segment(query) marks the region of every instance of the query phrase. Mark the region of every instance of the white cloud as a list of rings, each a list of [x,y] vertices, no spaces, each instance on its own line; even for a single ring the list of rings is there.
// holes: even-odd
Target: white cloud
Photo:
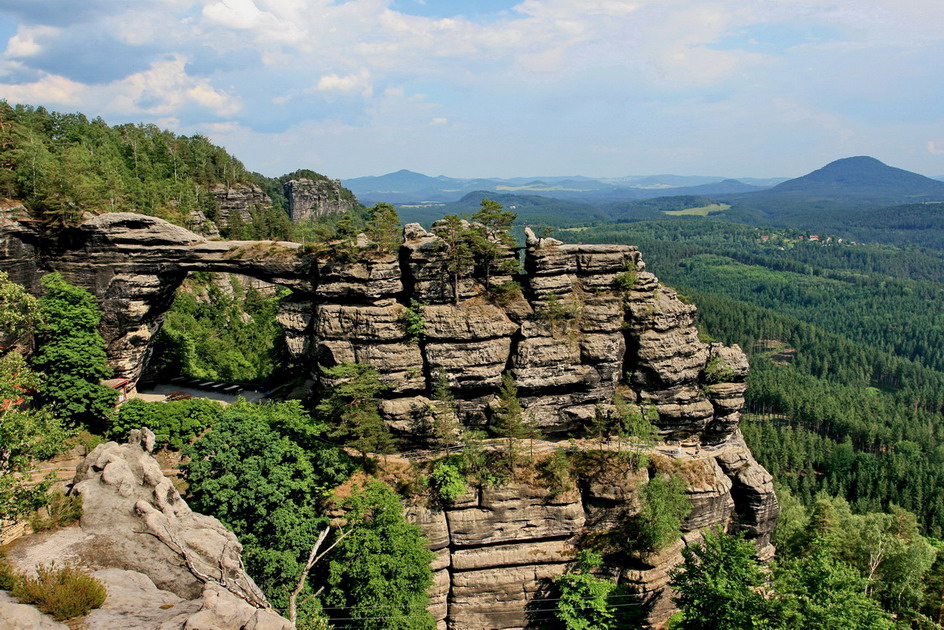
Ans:
[[[284,147],[318,160],[285,132],[317,134],[323,156],[339,156],[332,143],[387,143],[379,153],[390,161],[425,150],[432,156],[449,140],[461,149],[484,142],[508,142],[508,155],[541,153],[560,162],[572,154],[619,171],[635,160],[666,159],[666,166],[695,163],[698,142],[738,149],[724,138],[737,138],[755,145],[741,129],[749,128],[766,142],[808,128],[824,139],[822,151],[855,148],[866,142],[862,130],[895,139],[890,132],[894,98],[904,103],[930,102],[939,79],[938,61],[944,52],[944,3],[925,0],[587,0],[527,0],[487,20],[403,14],[388,0],[124,0],[86,20],[60,20],[45,26],[32,10],[0,56],[0,97],[134,119],[177,119],[184,130],[208,120],[230,127],[199,127],[264,146],[264,137],[283,144],[274,160],[292,159]],[[926,144],[944,122],[929,106],[907,139],[909,151],[936,156],[942,142]],[[122,46],[89,46],[73,59],[63,56],[79,42],[110,42]],[[128,64],[107,63],[125,53],[141,57]],[[793,29],[812,37],[777,38]]]
[[[936,142],[930,139],[927,143],[927,149],[928,153],[936,155],[940,155],[944,154],[944,147],[938,147]]]
[[[202,12],[206,18],[224,27],[247,30],[257,27],[272,18],[271,14],[260,11],[252,0],[224,0],[205,6]]]
[[[42,46],[37,40],[43,37],[52,37],[56,35],[60,29],[48,26],[21,26],[13,37],[8,41],[4,56],[10,58],[21,58],[34,56],[38,54],[42,51]]]
[[[83,98],[87,93],[87,86],[60,76],[45,74],[38,80],[33,82],[17,84],[0,84],[0,97],[12,103],[48,104],[74,106],[87,101]]]
[[[70,80],[61,76],[46,73],[37,81],[20,84],[0,84],[0,96],[11,102],[38,103],[57,106],[80,106],[91,108],[90,114],[97,114],[103,111],[124,114],[146,114],[154,116],[167,117],[188,106],[197,106],[220,116],[230,116],[240,111],[239,101],[223,91],[215,89],[207,80],[190,77],[185,70],[186,58],[178,55],[172,59],[153,63],[149,69],[129,76],[106,85],[92,86]]]
[[[358,92],[365,97],[370,97],[373,93],[373,88],[370,81],[370,73],[364,69],[359,72],[342,76],[335,74],[330,74],[320,77],[314,89],[321,92],[329,92],[352,93]]]

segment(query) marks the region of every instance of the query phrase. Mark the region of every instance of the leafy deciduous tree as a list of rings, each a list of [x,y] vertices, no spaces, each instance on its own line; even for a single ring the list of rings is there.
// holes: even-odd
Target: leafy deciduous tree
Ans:
[[[93,425],[100,423],[112,414],[116,392],[98,383],[112,374],[107,364],[104,342],[97,329],[101,315],[94,297],[85,289],[68,284],[57,272],[43,277],[42,284],[47,293],[39,299],[39,323],[36,328],[37,351],[31,363],[43,374],[40,400],[59,416],[71,422]]]

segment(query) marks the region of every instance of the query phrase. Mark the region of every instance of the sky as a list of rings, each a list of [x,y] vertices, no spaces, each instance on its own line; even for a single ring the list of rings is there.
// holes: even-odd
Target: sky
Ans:
[[[944,1],[929,0],[0,0],[0,99],[104,118],[108,123],[154,123],[184,135],[203,134],[230,150],[250,168],[272,177],[304,167],[338,178],[378,175],[404,168],[432,175],[487,177],[578,175],[604,177],[666,173],[736,177],[796,177],[842,157],[868,154],[889,164],[935,177],[944,172]]]

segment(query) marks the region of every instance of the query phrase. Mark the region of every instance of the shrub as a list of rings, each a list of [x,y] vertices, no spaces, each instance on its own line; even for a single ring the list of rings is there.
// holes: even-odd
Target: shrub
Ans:
[[[637,275],[635,270],[628,270],[618,274],[614,277],[613,284],[617,290],[624,293],[632,290],[635,288],[637,281]]]
[[[441,502],[448,505],[452,503],[466,491],[466,479],[454,465],[446,462],[441,462],[436,464],[430,476],[430,485],[434,492]]]
[[[411,339],[414,343],[418,343],[423,337],[425,328],[425,323],[422,310],[425,305],[415,299],[411,299],[410,304],[406,309],[400,318],[399,322],[404,331]]]
[[[552,496],[556,496],[575,486],[571,473],[571,466],[570,457],[566,451],[562,449],[558,449],[551,455],[543,459],[537,466],[540,477],[548,486]]]
[[[704,378],[707,383],[711,384],[724,382],[732,380],[735,376],[735,372],[723,358],[719,356],[713,356],[708,362],[704,371]]]
[[[0,590],[4,590],[8,591],[12,590],[19,579],[20,579],[4,554],[0,552]]]
[[[576,318],[581,315],[581,305],[576,299],[568,301],[561,300],[557,295],[551,294],[545,299],[543,307],[537,311],[538,318],[546,322],[552,323],[561,322]]]
[[[676,474],[667,479],[658,474],[650,480],[643,490],[643,504],[640,513],[636,516],[638,531],[636,539],[640,550],[646,552],[658,552],[677,540],[681,534],[681,525],[693,508],[687,498],[685,481]]]
[[[14,596],[24,603],[36,605],[41,611],[51,615],[57,620],[62,621],[85,615],[93,609],[101,606],[106,599],[107,591],[102,583],[87,573],[74,567],[57,568],[53,565],[37,567],[37,578],[21,577],[15,581],[12,591]]]
[[[498,306],[506,306],[522,295],[522,287],[517,281],[510,280],[490,288],[489,293],[489,299]]]
[[[60,491],[54,491],[49,497],[46,507],[35,513],[30,520],[30,526],[33,531],[37,532],[69,525],[79,520],[82,514],[82,497],[78,495],[67,495]]]

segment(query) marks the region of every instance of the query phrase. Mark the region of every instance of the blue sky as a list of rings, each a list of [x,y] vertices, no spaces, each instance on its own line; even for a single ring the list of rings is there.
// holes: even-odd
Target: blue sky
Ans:
[[[110,123],[152,122],[184,134],[202,133],[229,148],[251,168],[272,176],[306,167],[341,179],[405,169],[459,177],[578,175],[611,177],[665,172],[739,177],[798,176],[840,157],[869,154],[893,165],[930,175],[944,175],[944,2],[929,0],[447,0],[0,0],[0,98],[103,117]]]

